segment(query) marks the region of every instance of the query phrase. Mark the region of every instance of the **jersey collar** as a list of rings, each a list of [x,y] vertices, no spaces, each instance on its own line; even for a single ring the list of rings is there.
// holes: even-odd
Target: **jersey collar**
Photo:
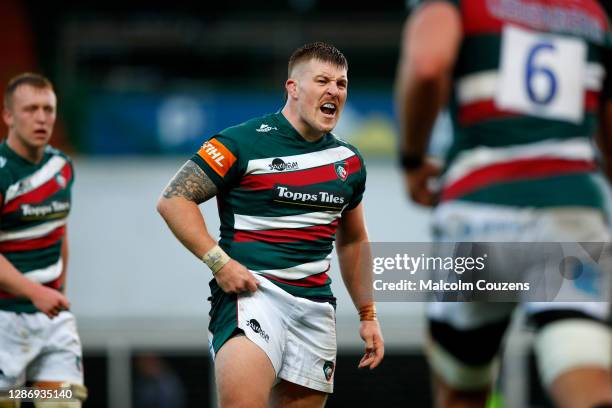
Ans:
[[[300,135],[299,133],[280,111],[274,114],[274,118],[278,127],[281,133],[299,141],[300,142],[310,146],[315,146],[319,145],[324,144],[334,137],[331,133],[327,133],[317,141],[310,142]]]

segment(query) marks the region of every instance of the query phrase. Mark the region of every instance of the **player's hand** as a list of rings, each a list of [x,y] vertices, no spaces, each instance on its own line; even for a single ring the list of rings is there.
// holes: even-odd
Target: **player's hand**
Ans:
[[[422,166],[417,169],[411,170],[405,170],[404,175],[406,188],[412,199],[414,201],[418,204],[431,207],[437,203],[438,199],[437,191],[433,191],[431,187],[431,183],[440,173],[440,165],[433,160],[425,158]]]
[[[55,318],[61,311],[70,309],[70,304],[67,298],[63,294],[56,290],[39,284],[38,286],[30,298],[34,305],[42,312],[50,318]]]
[[[248,269],[238,262],[232,259],[219,270],[215,275],[216,282],[225,293],[232,293],[255,292],[259,283],[253,274],[247,270]]]
[[[370,370],[376,368],[381,362],[384,356],[384,342],[379,324],[377,320],[370,321],[361,321],[360,328],[360,335],[365,343],[365,353],[359,363],[358,368],[369,368]]]

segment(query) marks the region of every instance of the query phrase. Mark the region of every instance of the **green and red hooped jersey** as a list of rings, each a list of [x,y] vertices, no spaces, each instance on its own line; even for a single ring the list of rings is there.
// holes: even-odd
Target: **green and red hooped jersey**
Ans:
[[[342,212],[356,207],[361,201],[365,188],[366,172],[363,160],[356,148],[338,139],[330,132],[315,142],[308,142],[296,131],[280,112],[253,119],[237,126],[226,129],[205,142],[192,159],[218,187],[217,203],[221,223],[219,244],[231,257],[257,273],[265,276],[293,295],[303,297],[323,297],[332,296],[328,274],[335,235]]]
[[[596,0],[446,0],[458,6],[463,24],[463,38],[453,75],[453,89],[449,106],[454,131],[453,142],[446,158],[446,168],[443,180],[442,201],[458,200],[531,207],[571,206],[603,207],[603,195],[593,177],[596,167],[592,138],[597,130],[597,117],[606,75],[604,56],[610,48],[610,25],[608,17]]]
[[[30,279],[56,289],[61,289],[60,277],[62,270],[61,248],[65,232],[67,218],[71,205],[71,188],[75,177],[72,162],[65,154],[51,147],[46,147],[42,161],[36,165],[16,154],[5,142],[0,145],[0,252],[18,270]],[[0,310],[30,313],[38,311],[29,299],[17,297],[0,289]]]

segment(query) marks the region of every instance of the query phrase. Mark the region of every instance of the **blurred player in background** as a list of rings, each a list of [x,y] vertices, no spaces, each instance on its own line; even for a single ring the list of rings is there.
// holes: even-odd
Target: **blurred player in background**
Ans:
[[[74,172],[71,160],[64,154],[48,145],[56,118],[56,96],[49,80],[37,74],[25,73],[12,79],[5,88],[3,118],[8,128],[8,136],[0,145],[0,407],[17,407],[20,402],[8,399],[6,391],[10,388],[26,385],[26,381],[40,387],[70,389],[78,401],[35,402],[36,407],[61,408],[79,407],[86,396],[83,380],[81,343],[76,328],[75,318],[69,310],[69,303],[64,295],[68,250],[66,234],[66,221],[71,205],[71,190]]]
[[[159,201],[157,208],[177,238],[194,254],[211,268],[214,278],[210,283],[212,297],[210,329],[210,351],[214,357],[219,402],[222,407],[241,406],[263,407],[269,405],[283,407],[321,407],[332,390],[336,356],[335,303],[327,273],[334,239],[344,282],[361,316],[360,334],[366,344],[366,353],[358,366],[375,368],[383,358],[384,346],[373,303],[370,274],[362,274],[362,262],[369,263],[368,239],[361,200],[365,189],[366,174],[363,159],[354,147],[336,138],[331,132],[339,118],[347,97],[347,63],[343,54],[332,46],[322,43],[313,43],[296,50],[289,60],[286,104],[280,112],[253,119],[225,130],[206,141],[197,154],[183,166],[170,182]],[[221,228],[221,239],[218,245],[208,232],[198,205],[217,195]]]
[[[446,0],[421,2],[409,18],[405,28],[397,83],[398,111],[402,135],[401,161],[411,197],[419,204],[436,207],[434,214],[434,236],[441,241],[610,241],[604,217],[602,192],[593,178],[596,167],[591,139],[600,128],[602,153],[610,176],[612,106],[610,102],[612,82],[607,57],[610,31],[609,18],[595,0]],[[535,347],[541,376],[557,407],[578,408],[612,407],[612,384],[610,374],[612,346],[608,325],[609,304],[528,303],[525,309],[538,330]],[[439,407],[483,407],[497,368],[500,341],[508,324],[513,305],[500,303],[431,303],[429,311],[428,357],[435,376],[435,396]],[[430,181],[442,171],[426,155],[430,133],[437,115],[448,105],[455,134],[442,172],[440,193],[432,190]]]

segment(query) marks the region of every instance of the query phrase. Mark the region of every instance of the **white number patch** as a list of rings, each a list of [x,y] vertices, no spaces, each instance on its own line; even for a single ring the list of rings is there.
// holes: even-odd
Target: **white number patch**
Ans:
[[[584,83],[587,48],[585,42],[579,39],[550,34],[544,34],[512,26],[506,26],[503,31],[499,81],[495,101],[499,108],[541,117],[577,123],[582,121],[584,113]]]

